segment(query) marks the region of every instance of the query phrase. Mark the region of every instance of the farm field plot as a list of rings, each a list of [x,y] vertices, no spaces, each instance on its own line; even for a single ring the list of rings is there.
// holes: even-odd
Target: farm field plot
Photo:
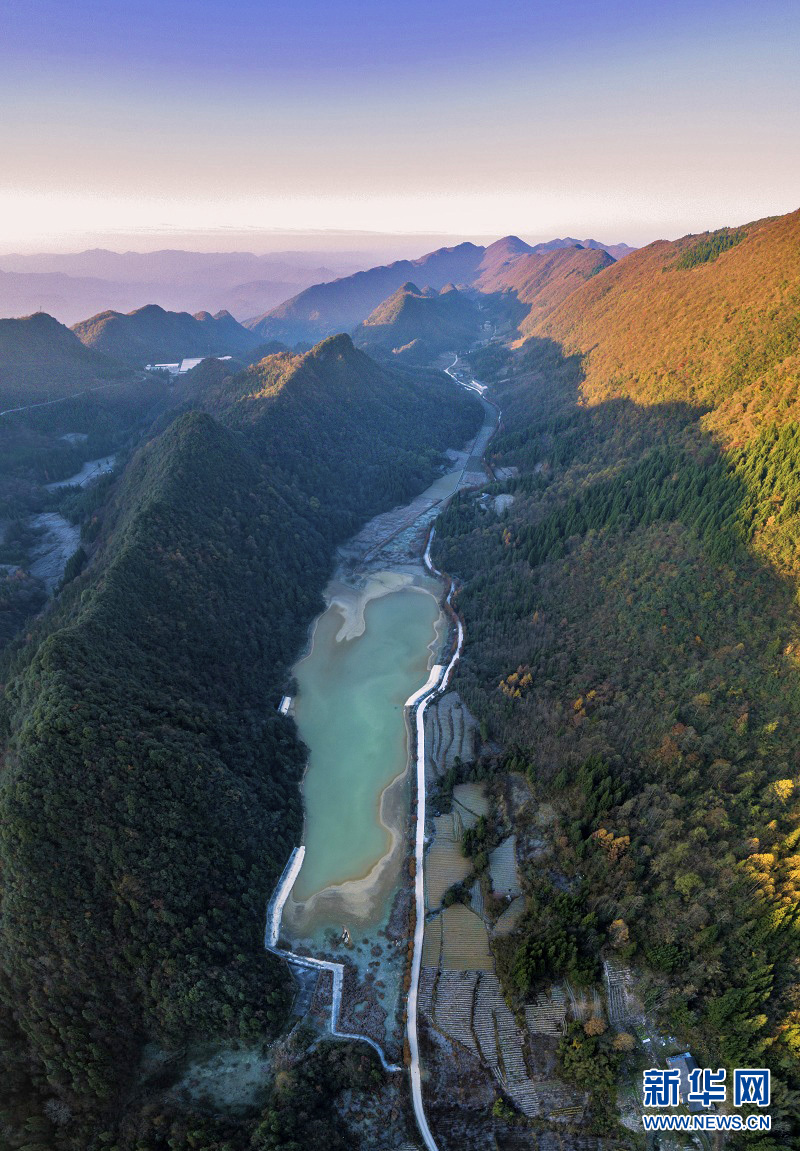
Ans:
[[[438,969],[441,959],[442,937],[442,921],[441,916],[437,916],[426,921],[423,939],[422,964],[423,968],[429,968]]]
[[[560,1036],[564,1030],[566,1014],[566,995],[564,989],[554,984],[549,991],[539,993],[534,1004],[525,1006],[525,1015],[528,1031],[532,1034],[542,1034]]]
[[[428,709],[425,720],[426,728],[426,771],[429,782],[455,765],[457,758],[468,763],[474,756],[477,723],[466,709],[457,692],[448,692],[433,706]]]
[[[418,998],[418,1002],[420,1011],[425,1016],[430,1017],[433,1009],[433,999],[438,971],[436,967],[426,966],[423,958],[423,964],[420,975]]]
[[[453,813],[433,817],[435,840],[439,842],[451,842],[460,845],[463,832],[463,826],[458,812],[454,810]]]
[[[429,850],[425,862],[426,895],[428,909],[434,910],[440,907],[445,892],[452,886],[463,881],[470,873],[471,863],[462,853],[461,844],[454,839],[452,833],[441,835],[437,827],[437,836]],[[448,820],[452,829],[452,815],[440,819]]]
[[[494,961],[489,948],[488,932],[483,922],[473,911],[461,904],[455,904],[442,912],[442,954],[441,965],[444,970],[463,971],[494,971]]]
[[[495,893],[508,896],[516,896],[520,894],[519,878],[516,861],[516,835],[510,835],[489,855],[489,871]]]
[[[605,960],[603,966],[609,1020],[616,1025],[633,1021],[641,1017],[644,1012],[643,1006],[637,999],[633,991],[633,976],[631,970],[610,960]]]
[[[475,1001],[474,1016],[474,1028],[484,1061],[490,1066],[505,1089],[523,1113],[530,1117],[541,1114],[540,1094],[536,1084],[529,1075],[524,1056],[524,1034],[517,1026],[514,1016],[505,1002],[497,976],[483,973],[480,978]]]
[[[474,1054],[479,1057],[477,1044],[473,1033],[472,1020],[474,998],[479,976],[477,972],[444,970],[440,974],[436,987],[434,1017],[434,1023],[441,1032],[464,1046]]]
[[[495,936],[504,936],[510,934],[518,924],[525,910],[525,900],[524,896],[518,896],[509,905],[498,918],[494,925],[493,932]]]
[[[454,811],[458,811],[464,828],[473,828],[477,823],[479,817],[488,815],[489,805],[483,784],[477,783],[458,784],[453,790],[453,805]]]

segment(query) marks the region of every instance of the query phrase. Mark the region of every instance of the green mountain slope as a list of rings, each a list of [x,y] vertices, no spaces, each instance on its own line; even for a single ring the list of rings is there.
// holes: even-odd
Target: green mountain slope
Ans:
[[[137,1068],[145,1043],[173,1052],[194,1040],[252,1041],[273,1035],[288,1010],[286,974],[263,950],[264,907],[302,823],[298,782],[303,758],[291,724],[274,709],[330,571],[333,550],[363,519],[408,497],[433,477],[443,449],[473,432],[480,419],[479,405],[438,376],[417,382],[382,371],[341,336],[300,357],[274,356],[232,378],[206,372],[197,381],[192,403],[208,410],[183,412],[139,451],[101,517],[95,554],[7,666],[1,711],[5,784],[0,792],[2,880],[0,928],[0,1050],[7,1100],[4,1122],[22,1147],[25,1117],[31,1114],[43,1145],[60,1149],[161,1146],[159,1086],[142,1085]],[[224,1123],[229,1146],[247,1147],[255,1120]],[[41,1119],[46,1099],[55,1100],[61,1124]]]
[[[403,359],[429,363],[444,351],[464,349],[472,345],[480,334],[482,318],[476,303],[450,284],[437,293],[430,288],[423,292],[412,283],[406,283],[384,302],[355,330],[353,337],[356,344],[372,354],[400,355]]]
[[[75,325],[72,329],[85,345],[133,366],[142,367],[149,363],[175,362],[187,357],[247,353],[264,341],[243,327],[226,310],[213,316],[206,312],[200,312],[193,316],[188,313],[167,311],[157,305],[148,305],[127,314],[106,311]]]
[[[86,348],[69,329],[44,312],[20,319],[0,319],[0,410],[57,399],[119,377],[122,373],[121,366],[96,350]]]
[[[500,768],[525,771],[533,790],[534,810],[515,814],[519,835],[542,836],[542,850],[526,881],[526,916],[497,953],[506,988],[516,1003],[527,1002],[544,980],[564,977],[601,986],[601,959],[632,967],[652,1027],[686,1045],[704,1066],[766,1066],[773,1069],[773,1134],[765,1148],[795,1146],[799,1134],[793,1093],[800,1087],[800,1021],[797,1011],[800,893],[797,868],[800,675],[797,544],[800,539],[800,425],[797,421],[796,303],[800,282],[796,214],[709,236],[653,245],[592,278],[555,309],[506,365],[497,391],[505,428],[493,446],[498,462],[520,471],[502,486],[515,500],[499,518],[465,496],[446,513],[435,554],[440,565],[465,580],[458,598],[469,637],[456,685],[508,754]],[[594,1095],[588,1123],[597,1134],[616,1129],[613,1082],[592,1079],[591,1067],[621,1065],[610,1028],[583,1069],[565,1047],[559,1058]]]

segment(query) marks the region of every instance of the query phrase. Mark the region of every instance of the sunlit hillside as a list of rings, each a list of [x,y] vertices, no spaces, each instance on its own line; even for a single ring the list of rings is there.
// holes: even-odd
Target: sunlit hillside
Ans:
[[[577,353],[583,357],[582,395],[592,404],[613,397],[626,397],[643,404],[677,401],[714,409],[704,424],[728,444],[754,435],[770,418],[782,422],[800,418],[800,211],[785,216],[761,220],[719,233],[689,236],[672,243],[659,241],[635,253],[587,283],[529,333],[557,341],[567,354]]]
[[[475,285],[482,293],[509,293],[520,305],[518,322],[519,334],[526,336],[536,329],[537,325],[565,300],[581,288],[585,282],[613,264],[615,260],[604,250],[595,250],[578,247],[565,247],[542,253],[522,253],[489,265],[483,270]]]

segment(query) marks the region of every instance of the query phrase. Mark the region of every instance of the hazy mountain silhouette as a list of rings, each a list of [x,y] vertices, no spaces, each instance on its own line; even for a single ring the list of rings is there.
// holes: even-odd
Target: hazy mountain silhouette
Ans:
[[[278,339],[288,343],[317,340],[334,332],[355,329],[382,303],[407,282],[438,289],[449,282],[461,286],[479,286],[483,277],[495,278],[502,268],[513,265],[520,258],[536,254],[537,250],[515,236],[506,236],[485,248],[466,242],[453,248],[440,249],[414,261],[403,260],[309,288],[265,314],[244,322],[246,326],[266,337]],[[555,248],[575,247],[559,240],[551,242]]]
[[[325,252],[285,252],[259,256],[246,252],[210,253],[170,250],[145,253],[96,250],[66,254],[0,255],[0,315],[19,316],[43,309],[70,325],[101,311],[112,310],[126,312],[154,302],[167,309],[194,312],[204,307],[213,312],[225,308],[241,318],[262,312],[312,284],[355,271],[360,265],[356,254]]]

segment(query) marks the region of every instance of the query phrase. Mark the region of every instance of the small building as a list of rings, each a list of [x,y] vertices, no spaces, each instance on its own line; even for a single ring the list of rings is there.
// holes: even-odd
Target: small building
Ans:
[[[206,359],[212,358],[227,361],[233,358],[229,356],[207,356],[184,358],[179,362],[175,363],[155,363],[146,365],[146,371],[159,371],[168,372],[171,376],[175,376],[186,373],[196,367]]]
[[[689,1074],[698,1066],[691,1053],[687,1052],[682,1054],[666,1058],[669,1069],[678,1069],[680,1073],[680,1079],[679,1096],[681,1104],[687,1105],[690,1112],[695,1112],[703,1110],[702,1104],[695,1102],[687,1103],[690,1086]]]
[[[173,376],[179,374],[181,365],[178,363],[157,363],[153,364],[146,364],[146,371],[159,371],[166,372]]]
[[[181,362],[178,374],[183,374],[191,370],[196,367],[205,360],[211,358],[226,361],[231,359],[231,356],[204,356],[200,357],[184,358]]]

